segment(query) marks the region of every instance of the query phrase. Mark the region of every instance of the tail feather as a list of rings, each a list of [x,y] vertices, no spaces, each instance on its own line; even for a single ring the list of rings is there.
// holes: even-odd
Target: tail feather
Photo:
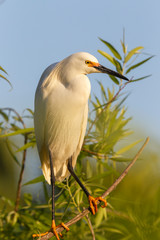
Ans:
[[[50,183],[51,185],[51,178],[50,161],[48,151],[46,151],[46,147],[44,145],[41,149],[39,156],[40,154],[40,156],[42,167],[43,174],[45,178],[49,185]],[[54,163],[56,163],[56,160],[53,159],[53,169],[54,171],[55,180],[61,182],[66,178],[69,177],[70,173],[68,170],[68,160],[60,164],[55,164]],[[74,154],[72,160],[73,167],[74,169],[79,151],[78,154]]]

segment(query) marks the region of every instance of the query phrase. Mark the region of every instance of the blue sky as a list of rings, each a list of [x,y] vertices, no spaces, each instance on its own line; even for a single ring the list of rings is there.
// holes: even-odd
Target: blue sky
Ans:
[[[126,34],[126,42],[129,50],[140,45],[144,46],[144,52],[157,56],[140,68],[132,72],[130,76],[141,76],[151,74],[153,76],[139,83],[131,84],[127,87],[126,91],[132,92],[126,102],[128,109],[128,115],[133,117],[133,124],[139,124],[140,128],[147,134],[160,140],[160,35],[159,27],[160,19],[159,11],[160,7],[160,0],[154,0],[150,1],[144,0],[138,0],[130,1],[126,0],[116,1],[99,0],[99,1],[83,0],[79,1],[71,0],[66,1],[52,0],[30,0],[26,1],[16,0],[12,1],[6,0],[0,0],[0,24],[1,28],[0,47],[0,64],[5,68],[9,75],[8,78],[11,82],[13,86],[13,90],[9,92],[9,87],[5,81],[0,80],[0,107],[13,107],[21,114],[25,108],[33,108],[34,102],[34,95],[37,84],[42,73],[45,68],[52,63],[60,60],[74,52],[82,51],[86,51],[96,56],[101,63],[108,67],[113,67],[96,51],[99,49],[106,51],[105,46],[99,41],[98,36],[112,43],[116,48],[120,49],[120,38],[122,38],[123,28],[125,28]],[[95,80],[102,80],[104,85],[110,87],[114,84],[104,74],[94,74],[90,76],[92,88],[92,92],[97,93],[97,84]]]

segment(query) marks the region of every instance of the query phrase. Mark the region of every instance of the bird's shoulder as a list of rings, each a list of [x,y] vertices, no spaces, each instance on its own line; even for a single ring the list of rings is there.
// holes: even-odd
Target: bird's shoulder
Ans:
[[[44,71],[41,76],[39,83],[40,85],[44,84],[44,82],[49,76],[54,69],[55,67],[58,63],[57,61],[56,63],[54,63],[48,66]]]

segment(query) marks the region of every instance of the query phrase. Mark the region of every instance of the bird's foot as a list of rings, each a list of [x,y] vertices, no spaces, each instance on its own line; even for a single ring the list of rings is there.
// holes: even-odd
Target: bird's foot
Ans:
[[[98,209],[97,206],[98,202],[102,202],[105,204],[100,206],[103,208],[105,208],[107,205],[107,201],[101,197],[99,197],[95,198],[90,195],[89,194],[88,200],[89,198],[89,203],[92,214],[95,215],[95,213],[96,213]]]
[[[60,227],[62,227],[68,231],[70,230],[63,222],[57,226],[56,227],[55,220],[52,220],[52,225],[50,230],[44,233],[38,234],[33,234],[32,236],[33,238],[38,237],[42,237],[46,235],[50,232],[53,232],[56,237],[57,240],[60,240],[59,236],[59,234],[61,238],[62,237],[62,233],[60,233],[58,234],[56,229]]]

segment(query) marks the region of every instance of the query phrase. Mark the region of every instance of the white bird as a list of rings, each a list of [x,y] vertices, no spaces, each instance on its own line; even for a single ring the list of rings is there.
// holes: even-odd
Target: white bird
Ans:
[[[81,150],[85,134],[88,116],[88,103],[91,87],[89,79],[86,75],[92,73],[99,73],[101,72],[116,76],[123,79],[128,80],[127,78],[120,74],[100,65],[95,57],[88,53],[84,52],[79,52],[72,55],[57,63],[52,64],[43,72],[36,91],[35,100],[35,109],[34,118],[35,132],[38,150],[41,162],[43,174],[48,183],[52,183],[52,197],[53,201],[52,208],[52,229],[51,229],[58,239],[60,239],[56,231],[56,227],[54,219],[54,185],[55,181],[62,181],[71,174],[80,185],[85,192],[89,200],[92,213],[94,214],[97,209],[96,203],[98,200],[102,201],[106,204],[106,200],[98,198],[94,199],[88,192],[78,179],[73,170],[76,164],[77,158]],[[41,236],[38,234],[34,234],[34,237]]]

